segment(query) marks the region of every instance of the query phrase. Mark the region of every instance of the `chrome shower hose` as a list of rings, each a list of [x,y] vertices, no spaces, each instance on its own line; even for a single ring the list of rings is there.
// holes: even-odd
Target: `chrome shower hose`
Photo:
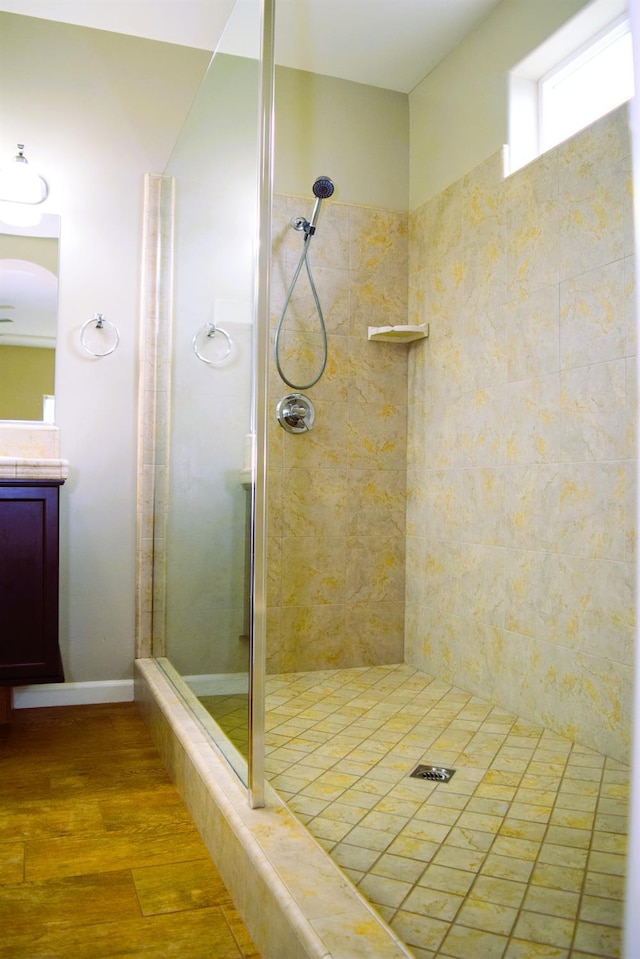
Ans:
[[[276,367],[281,378],[287,385],[296,390],[305,390],[311,388],[319,381],[323,374],[327,363],[327,337],[325,324],[321,306],[312,273],[308,257],[310,242],[312,234],[307,234],[304,239],[303,249],[287,293],[284,305],[276,328],[274,348]],[[306,269],[319,320],[323,346],[323,354],[320,368],[318,373],[308,384],[297,384],[291,381],[284,373],[280,359],[280,338],[286,313],[303,265]]]

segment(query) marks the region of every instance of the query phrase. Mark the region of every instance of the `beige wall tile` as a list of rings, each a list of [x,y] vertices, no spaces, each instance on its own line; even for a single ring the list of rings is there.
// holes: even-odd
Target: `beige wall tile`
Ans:
[[[462,467],[483,467],[503,465],[506,460],[505,423],[507,396],[506,386],[497,386],[465,393],[463,400],[463,426],[457,442],[462,446]]]
[[[631,240],[628,118],[624,107],[503,182],[495,156],[410,216],[409,314],[431,321],[431,338],[409,355],[406,661],[615,756],[626,759],[634,605],[635,506],[636,352],[633,248]]]
[[[508,314],[506,306],[500,306],[475,309],[466,309],[466,365],[469,388],[486,388],[507,382],[507,322]]]
[[[618,460],[626,458],[631,453],[630,434],[635,438],[635,429],[628,430],[628,413],[632,417],[631,421],[635,427],[635,396],[627,411],[627,374],[625,359],[612,361],[565,371],[560,374],[560,415],[563,422],[564,443],[561,452],[562,458],[575,461],[588,460]]]
[[[368,341],[363,338],[349,337],[349,385],[348,392],[349,402],[382,403],[390,404],[405,403],[407,392],[407,365],[398,363],[398,351],[406,348],[396,344],[372,341]]]
[[[505,498],[506,544],[517,548],[540,549],[551,552],[566,552],[594,558],[622,559],[624,555],[624,501],[625,469],[623,464],[609,463],[598,464],[577,463],[573,464],[543,464],[511,468],[508,476],[509,482]]]
[[[565,280],[560,285],[560,367],[565,369],[619,358],[625,356],[625,321],[624,298],[625,280],[624,260],[619,259]]]
[[[327,370],[318,384],[307,391],[316,408],[316,421],[311,432],[294,436],[272,425],[269,436],[272,496],[269,503],[269,615],[267,660],[269,671],[314,669],[401,661],[404,613],[407,349],[368,341],[368,326],[407,322],[408,216],[331,202],[323,207],[321,225],[308,254],[329,333]],[[286,377],[295,382],[312,374],[321,348],[313,299],[304,270],[283,324],[281,358]],[[301,234],[291,230],[289,219],[305,212],[303,199],[277,196],[274,206],[274,264],[270,322],[277,324],[301,250]],[[289,390],[271,362],[269,392],[274,404]]]
[[[406,276],[408,265],[408,220],[405,216],[386,211],[369,209],[362,207],[350,207],[349,263],[349,269],[375,271],[379,273],[398,273]]]
[[[355,469],[363,469],[372,468],[397,470],[406,464],[406,405],[371,403],[349,404],[347,420],[347,454],[349,467]]]
[[[507,319],[507,338],[508,380],[513,381],[556,372],[560,369],[559,346],[559,293],[558,284],[553,284],[524,294],[510,301],[505,308]]]
[[[507,263],[507,293],[509,299],[518,298],[525,294],[558,282],[558,233],[559,215],[557,199],[558,191],[558,164],[556,151],[551,151],[505,181],[506,201]]]
[[[377,602],[402,601],[404,597],[404,579],[405,543],[404,536],[379,534],[372,536],[348,536],[346,543],[346,562],[345,591],[346,601],[361,603],[365,601]]]
[[[406,529],[406,471],[402,469],[395,470],[391,469],[380,470],[372,469],[363,470],[349,469],[347,475],[347,509],[348,515],[347,532],[353,534],[377,536],[382,530],[386,536],[390,534],[404,536]]]
[[[283,446],[284,468],[339,468],[345,464],[347,436],[347,427],[348,411],[346,403],[334,401],[316,401],[310,396],[314,403],[316,414],[314,426],[312,430],[303,434],[290,434],[277,427],[281,435]],[[282,396],[291,391],[287,387],[283,386]]]
[[[366,342],[368,326],[401,325],[407,323],[408,294],[406,273],[385,273],[368,270],[350,270],[349,277],[350,309],[349,320],[349,333],[360,338],[361,342]],[[371,342],[369,346],[370,351],[384,344]],[[400,361],[395,360],[401,368]]]

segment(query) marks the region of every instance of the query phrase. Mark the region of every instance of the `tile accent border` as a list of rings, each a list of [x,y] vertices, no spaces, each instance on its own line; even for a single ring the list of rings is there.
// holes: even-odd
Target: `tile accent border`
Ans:
[[[0,456],[0,479],[31,480],[35,481],[58,480],[67,480],[69,473],[69,464],[67,460],[59,459],[6,456]]]
[[[168,465],[168,436],[170,385],[171,317],[173,265],[174,180],[170,177],[148,174],[145,178],[140,333],[140,368],[138,392],[138,439],[136,557],[136,658],[152,656],[152,629],[154,614],[156,618],[156,637],[162,635],[161,625],[164,615],[164,568],[162,550],[164,542],[163,528],[166,521],[165,494]]]

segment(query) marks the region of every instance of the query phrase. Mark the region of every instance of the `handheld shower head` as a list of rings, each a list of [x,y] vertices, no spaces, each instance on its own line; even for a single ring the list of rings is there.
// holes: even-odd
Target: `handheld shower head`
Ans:
[[[334,194],[334,185],[330,178],[323,176],[316,179],[313,185],[312,190],[315,197],[319,199],[328,199]]]
[[[312,190],[316,199],[310,221],[301,216],[294,217],[290,222],[291,226],[298,231],[304,231],[303,248],[289,287],[275,332],[274,351],[276,366],[281,379],[294,390],[306,390],[315,385],[323,375],[327,361],[327,332],[320,302],[312,273],[309,257],[309,247],[316,228],[316,223],[322,201],[332,196],[334,192],[334,183],[327,177],[323,176],[317,178],[313,184]],[[319,371],[309,383],[297,385],[288,379],[282,367],[280,356],[281,335],[287,310],[289,306],[301,271],[305,266],[318,318],[322,340],[322,355]],[[305,425],[310,428],[310,423]]]
[[[322,200],[330,198],[333,194],[335,189],[332,181],[329,177],[321,176],[316,179],[313,185],[312,190],[316,199],[310,221],[308,227],[305,231],[307,236],[312,235],[315,231],[316,223],[319,213]]]

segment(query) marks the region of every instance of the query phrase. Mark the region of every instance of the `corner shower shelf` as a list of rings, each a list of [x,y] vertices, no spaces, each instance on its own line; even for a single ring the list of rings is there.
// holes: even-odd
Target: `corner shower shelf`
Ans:
[[[408,325],[368,327],[368,340],[392,342],[397,343],[407,343],[421,339],[428,338],[429,334],[429,324],[421,325]]]

